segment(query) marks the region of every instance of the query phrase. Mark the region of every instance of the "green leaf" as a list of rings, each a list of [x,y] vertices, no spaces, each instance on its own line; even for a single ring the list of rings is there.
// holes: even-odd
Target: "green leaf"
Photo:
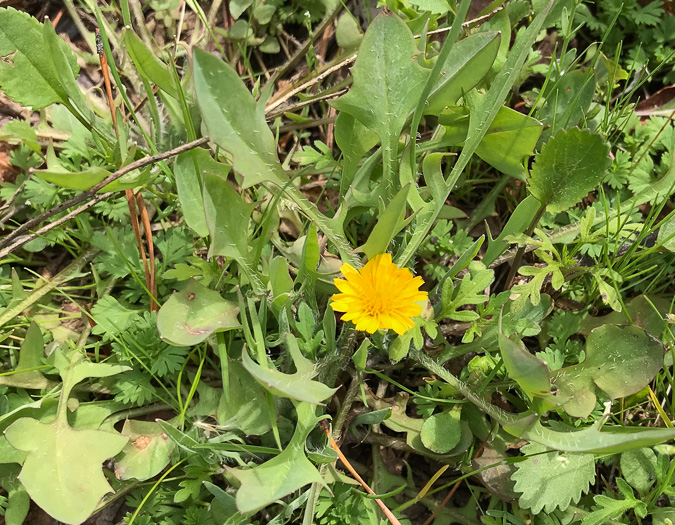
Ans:
[[[548,515],[557,509],[565,511],[572,502],[578,502],[582,494],[588,491],[590,485],[595,479],[595,460],[593,454],[581,454],[554,452],[543,454],[537,454],[548,449],[544,446],[533,443],[522,448],[523,453],[529,457],[523,461],[516,463],[516,472],[511,476],[515,482],[515,491],[522,493],[518,501],[521,507],[530,509],[533,514],[539,514],[543,509]]]
[[[521,341],[513,341],[501,333],[499,336],[499,345],[503,361],[510,378],[517,382],[526,394],[531,398],[535,395],[544,395],[550,392],[550,375],[548,367],[544,361],[533,355],[527,350]]]
[[[116,455],[127,442],[127,438],[118,434],[99,430],[74,430],[65,422],[57,419],[50,423],[41,423],[31,418],[21,418],[13,423],[4,433],[12,446],[28,453],[21,472],[19,479],[33,500],[54,518],[67,523],[81,523],[90,516],[104,495],[112,491],[101,469],[101,464],[107,459]]]
[[[84,171],[80,172],[57,171],[53,169],[39,170],[35,170],[34,174],[42,179],[62,187],[75,190],[87,190],[107,177],[112,173],[98,166],[93,166]],[[149,180],[150,176],[149,170],[138,171],[134,169],[133,171],[119,178],[100,189],[97,193],[102,193],[138,187]]]
[[[217,411],[217,419],[219,426],[226,430],[239,430],[248,435],[260,435],[266,433],[270,428],[270,421],[269,406],[266,401],[264,389],[244,367],[239,361],[233,359],[228,362],[229,389],[221,395]]]
[[[460,418],[461,412],[461,404],[458,408],[441,412],[433,415],[425,419],[420,432],[420,437],[424,445],[429,449],[438,454],[443,454],[447,453],[459,444],[462,433],[462,426]]]
[[[358,57],[352,71],[354,81],[351,90],[346,94],[331,103],[334,107],[351,115],[376,132],[384,145],[392,138],[398,139],[407,118],[414,108],[429,72],[417,64],[414,58],[418,53],[412,34],[404,22],[395,15],[380,15],[370,25],[363,40]]]
[[[148,49],[143,42],[132,30],[125,28],[122,34],[123,44],[128,52],[138,71],[141,76],[157,85],[161,89],[174,98],[178,98],[178,89],[173,75],[166,64],[161,61],[152,50]]]
[[[209,235],[204,209],[202,186],[203,174],[207,172],[216,173],[226,177],[229,171],[229,167],[214,160],[208,151],[201,149],[196,149],[189,152],[185,152],[178,156],[174,168],[178,197],[186,223],[201,237],[205,237]]]
[[[310,483],[316,483],[321,486],[325,486],[323,479],[318,471],[305,455],[305,443],[309,434],[316,426],[319,420],[314,414],[315,406],[304,403],[296,403],[298,418],[294,433],[288,445],[279,455],[268,461],[249,470],[229,470],[241,482],[241,486],[237,492],[236,499],[237,508],[243,513],[255,511],[273,502]]]
[[[578,124],[587,113],[590,107],[595,90],[595,83],[592,70],[587,72],[576,69],[565,73],[551,88],[545,95],[546,105],[537,115],[547,127],[551,127],[553,133],[557,133],[561,129],[567,129]]]
[[[625,304],[626,307],[625,312],[612,312],[604,316],[592,317],[590,315],[584,319],[581,328],[579,332],[585,336],[588,336],[592,330],[603,325],[616,324],[633,324],[656,336],[660,336],[666,327],[666,323],[662,316],[669,312],[670,308],[670,300],[655,296],[638,295]],[[656,308],[652,307],[652,303]]]
[[[363,38],[363,32],[358,22],[353,15],[347,11],[339,17],[336,26],[335,35],[338,46],[344,49],[346,53],[350,53],[356,50],[359,46]]]
[[[659,229],[657,241],[658,243],[662,244],[663,248],[671,252],[675,252],[675,214],[662,223]]]
[[[405,219],[407,198],[411,185],[407,184],[397,193],[379,217],[377,222],[368,238],[365,244],[355,250],[365,253],[368,259],[372,259],[378,254],[386,252],[391,241],[394,237],[407,223]]]
[[[43,36],[45,44],[60,83],[70,102],[77,110],[82,118],[86,121],[93,124],[94,120],[94,114],[88,105],[80,87],[76,81],[76,76],[78,71],[77,66],[73,69],[71,68],[75,58],[72,51],[56,33],[54,28],[48,20],[43,26]]]
[[[568,131],[561,130],[546,143],[537,157],[530,178],[530,192],[552,213],[562,212],[579,202],[602,181],[611,162],[608,153],[609,149],[600,135],[589,131],[573,128]]]
[[[29,326],[24,340],[21,345],[17,367],[15,369],[15,374],[0,376],[0,385],[13,386],[23,388],[39,389],[46,388],[49,382],[39,370],[30,370],[36,368],[43,366],[44,350],[44,343],[40,328],[33,320]],[[22,373],[21,370],[29,370]]]
[[[265,120],[263,104],[257,104],[237,73],[228,65],[214,56],[195,48],[193,56],[194,64],[194,81],[197,100],[204,123],[208,129],[211,140],[217,144],[231,155],[234,169],[243,176],[242,188],[246,188],[262,182],[271,181],[282,187],[288,180],[280,164],[276,151],[275,139]]]
[[[39,143],[35,129],[31,126],[29,122],[18,120],[13,120],[4,124],[0,131],[0,140],[4,141],[10,139],[17,139],[36,153],[41,153],[41,147]]]
[[[25,489],[18,479],[20,470],[20,466],[15,464],[0,464],[0,486],[7,491],[7,502],[4,514],[4,518],[6,525],[22,525],[29,511],[30,505],[30,498]]]
[[[171,454],[175,446],[175,441],[169,440],[159,423],[148,421],[126,420],[122,430],[121,435],[129,438],[123,449],[115,458],[115,476],[121,480],[135,479],[142,481],[149,479],[160,473],[169,463]]]
[[[442,312],[437,319],[448,318],[459,321],[476,320],[479,316],[474,312],[459,310],[461,306],[482,304],[488,300],[488,296],[482,293],[494,280],[494,271],[485,268],[483,264],[477,261],[475,261],[469,264],[469,273],[465,274],[460,283],[458,288],[454,289],[451,278],[444,281],[442,293]],[[467,314],[474,314],[469,316],[472,319],[467,319]]]
[[[340,112],[336,119],[334,130],[336,143],[342,152],[344,157],[340,186],[340,195],[344,196],[354,180],[354,176],[357,171],[359,162],[365,153],[371,150],[378,142],[377,134],[351,115],[345,112]]]
[[[211,244],[209,250],[209,257],[220,255],[231,257],[238,261],[246,261],[249,250],[249,238],[248,233],[251,214],[256,205],[255,203],[246,203],[241,196],[221,174],[206,171],[204,175],[204,183],[203,198],[206,221],[211,239]]]
[[[664,359],[664,348],[662,343],[639,327],[606,325],[592,331],[587,339],[585,360],[579,364],[559,369],[551,374],[552,382],[562,397],[572,397],[562,405],[566,412],[575,417],[587,417],[596,406],[596,388],[602,390],[612,399],[623,397],[639,392],[651,381],[662,367]]]
[[[490,70],[498,52],[501,38],[499,32],[492,31],[473,35],[457,42],[453,46],[441,70],[440,77],[436,85],[432,90],[424,107],[424,114],[438,115],[448,106],[454,105],[461,96],[469,91],[484,78]]]
[[[625,498],[621,500],[602,495],[598,495],[593,498],[598,507],[594,511],[586,515],[582,521],[582,525],[601,525],[613,519],[622,517],[629,509],[635,509],[635,513],[641,517],[645,517],[647,508],[646,503],[638,500],[634,497],[632,491],[623,479],[617,477],[616,482],[617,486],[621,491]]]
[[[8,97],[24,106],[39,109],[58,102],[68,104],[68,95],[61,85],[55,65],[49,52],[45,52],[47,44],[44,40],[42,26],[36,19],[25,13],[12,8],[2,8],[0,12],[0,57],[12,56],[10,61],[0,61],[0,87]],[[61,41],[60,45],[67,59],[68,68],[72,71],[73,76],[77,74],[78,69],[75,57],[65,42]]]
[[[506,107],[501,107],[475,152],[483,160],[505,174],[519,178],[524,180],[527,172],[523,164],[525,159],[531,156],[542,131],[542,125],[539,121]],[[448,109],[439,116],[439,123],[444,124],[445,134],[442,141],[451,145],[463,144],[466,139],[469,126],[468,116],[470,109],[466,107],[454,107]],[[480,101],[480,96],[475,98]]]
[[[624,452],[621,454],[620,461],[621,474],[629,484],[635,488],[641,496],[646,496],[657,479],[657,457],[651,448],[641,448]]]
[[[242,361],[245,368],[268,390],[274,394],[313,404],[320,404],[324,400],[332,396],[337,391],[318,381],[311,380],[317,373],[314,364],[303,356],[298,347],[297,342],[292,334],[287,334],[288,348],[296,368],[296,372],[292,374],[285,374],[275,369],[259,365],[249,356],[247,351],[242,351]]]
[[[369,27],[361,44],[358,57],[352,70],[353,84],[349,92],[331,103],[338,111],[348,113],[370,129],[376,132],[382,142],[385,192],[384,199],[387,203],[393,194],[394,184],[394,175],[399,137],[408,117],[415,107],[430,72],[420,66],[414,58],[418,53],[412,33],[405,23],[394,14],[378,16]]]
[[[368,405],[376,410],[391,409],[391,416],[382,421],[382,424],[395,432],[401,432],[406,434],[406,444],[423,455],[436,459],[446,458],[464,453],[469,447],[474,439],[467,422],[461,421],[461,433],[459,441],[454,447],[443,454],[438,454],[425,446],[422,440],[421,433],[425,420],[408,416],[406,410],[409,397],[408,393],[399,393],[393,403],[377,398],[371,395],[367,397]],[[434,427],[430,426],[426,430],[430,434]]]
[[[481,260],[486,266],[490,266],[497,258],[507,250],[509,245],[504,240],[505,236],[523,233],[529,227],[540,208],[542,204],[534,197],[529,195],[521,201],[511,215],[498,237],[494,239],[488,233],[488,247],[486,252]]]
[[[157,327],[161,337],[172,344],[180,346],[192,346],[204,341],[209,335],[216,331],[223,331],[241,327],[237,319],[239,308],[235,302],[225,300],[218,292],[208,289],[192,278],[182,291],[173,293],[160,309],[157,316]]]

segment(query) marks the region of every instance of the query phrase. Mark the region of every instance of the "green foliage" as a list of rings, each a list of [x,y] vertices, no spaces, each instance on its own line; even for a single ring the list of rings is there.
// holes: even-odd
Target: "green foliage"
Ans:
[[[386,1],[388,12],[370,20],[371,6],[297,0],[230,1],[222,13],[192,1],[154,0],[143,4],[148,25],[123,1],[104,11],[87,1],[67,16],[89,13],[97,20],[112,77],[119,138],[105,119],[100,90],[82,91],[73,49],[86,64],[98,60],[78,39],[67,46],[53,28],[11,8],[0,10],[0,87],[12,101],[41,110],[0,130],[18,174],[0,188],[3,235],[71,198],[112,172],[194,139],[209,137],[200,146],[135,170],[103,190],[116,192],[61,224],[73,202],[17,235],[24,247],[8,249],[0,239],[1,362],[0,393],[0,506],[10,525],[24,520],[31,499],[56,519],[78,524],[123,494],[130,509],[124,523],[251,525],[384,523],[379,507],[342,469],[320,423],[325,419],[344,452],[386,506],[423,520],[437,510],[437,522],[581,523],[672,521],[674,465],[663,442],[674,438],[669,346],[672,342],[674,133],[666,90],[636,112],[637,95],[656,92],[670,73],[672,14],[658,3],[516,0],[467,20],[469,2]],[[359,333],[330,308],[335,279],[384,252],[422,278],[429,298],[407,333]],[[151,225],[157,293],[153,299],[123,188],[143,196]],[[396,281],[369,298],[373,276],[363,271],[363,310],[378,316],[408,291]],[[439,462],[466,476],[456,495],[466,508],[441,508],[436,488],[455,479],[439,469]]]
[[[595,462],[592,454],[575,454],[547,451],[546,447],[536,444],[531,444],[522,448],[528,459],[516,463],[516,470],[512,476],[515,481],[515,490],[523,495],[519,499],[521,507],[530,509],[534,514],[539,514],[543,509],[547,513],[551,513],[556,509],[565,510],[573,503],[577,503],[583,494],[589,490],[590,485],[595,479]]]

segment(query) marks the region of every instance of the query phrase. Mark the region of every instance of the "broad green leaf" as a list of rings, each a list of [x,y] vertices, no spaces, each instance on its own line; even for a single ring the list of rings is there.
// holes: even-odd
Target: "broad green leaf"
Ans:
[[[641,390],[650,382],[662,367],[664,359],[664,348],[662,343],[639,327],[633,326],[624,326],[606,325],[592,331],[586,340],[586,359],[579,364],[559,369],[551,374],[552,383],[557,389],[559,395],[572,398],[562,405],[566,412],[575,417],[587,417],[596,406],[596,388],[602,390],[612,399],[628,396]]]
[[[262,366],[258,364],[249,356],[247,351],[242,351],[242,361],[245,368],[252,375],[268,390],[274,394],[313,404],[321,404],[326,399],[333,395],[337,389],[333,389],[318,381],[312,380],[317,373],[314,364],[302,355],[292,334],[287,334],[288,348],[296,368],[296,372],[292,374],[285,374],[275,369]]]
[[[527,350],[521,341],[514,341],[501,333],[499,336],[499,345],[503,361],[510,378],[517,382],[526,394],[531,398],[535,395],[544,395],[550,392],[550,376],[548,366],[544,361],[533,355]]]
[[[552,449],[569,452],[591,452],[597,454],[612,454],[643,447],[653,446],[675,438],[675,429],[661,428],[627,427],[617,427],[605,426],[601,431],[598,424],[578,431],[554,431],[541,425],[536,415],[532,414],[523,418],[502,420],[504,430],[517,437],[538,443]]]
[[[586,72],[576,69],[565,73],[551,88],[545,95],[546,105],[537,115],[547,127],[551,127],[551,131],[554,135],[561,129],[567,129],[578,124],[588,111],[590,107],[595,90],[595,81],[591,70]]]
[[[542,131],[542,125],[539,121],[506,107],[501,107],[475,152],[483,160],[505,174],[525,180],[527,172],[523,164],[525,159],[531,156]],[[466,139],[469,127],[469,113],[472,109],[465,107],[451,107],[439,116],[439,123],[444,124],[445,134],[443,138],[444,143],[452,145],[462,144]]]
[[[384,253],[395,235],[405,226],[406,222],[405,218],[407,197],[411,187],[409,184],[401,188],[381,214],[366,243],[355,250],[365,253],[369,260],[373,258],[378,254]]]
[[[543,509],[548,515],[557,509],[565,511],[572,502],[577,503],[583,493],[588,492],[590,485],[595,479],[595,459],[593,454],[581,453],[563,453],[555,451],[538,455],[548,449],[544,446],[534,443],[524,446],[522,451],[529,458],[515,464],[516,472],[511,476],[515,482],[515,491],[522,493],[518,500],[521,507],[530,509],[533,514],[539,514]]]
[[[214,56],[195,48],[193,56],[194,64],[194,81],[197,101],[211,140],[230,154],[234,169],[243,176],[242,186],[246,188],[265,181],[270,181],[282,187],[288,180],[277,157],[275,139],[265,120],[263,104],[257,104],[237,73],[228,65]]]
[[[30,325],[20,349],[18,363],[14,374],[0,376],[0,385],[12,386],[21,388],[38,389],[46,388],[49,382],[39,370],[31,370],[43,366],[44,350],[44,344],[42,335],[39,326],[33,321]],[[28,370],[23,372],[20,370]]]
[[[500,34],[496,32],[486,32],[473,35],[457,42],[453,46],[441,71],[441,75],[436,85],[432,90],[424,109],[424,114],[438,115],[448,106],[454,105],[461,96],[469,91],[484,78],[491,68],[500,46]]]
[[[343,155],[343,169],[340,184],[340,195],[344,196],[354,180],[354,176],[357,171],[359,162],[365,153],[371,150],[378,142],[377,134],[351,115],[345,112],[340,112],[336,119],[334,128],[335,140]]]
[[[671,252],[675,252],[675,214],[668,219],[662,223],[659,229],[657,241],[658,243],[662,244],[663,248]]]
[[[273,502],[310,483],[316,483],[324,487],[324,481],[318,471],[305,455],[305,443],[309,434],[316,426],[320,419],[315,414],[315,406],[305,403],[295,403],[298,419],[294,433],[289,443],[282,453],[270,460],[251,469],[245,470],[229,470],[242,484],[237,492],[236,499],[237,508],[243,513],[255,511]]]
[[[157,315],[157,326],[161,338],[175,345],[182,346],[190,346],[200,343],[215,331],[223,331],[241,327],[237,318],[239,309],[235,302],[225,300],[218,292],[208,289],[192,278],[183,290],[175,293],[164,303]]]
[[[173,75],[166,64],[161,61],[152,50],[148,49],[140,38],[132,30],[125,28],[122,35],[124,45],[141,76],[157,85],[161,89],[174,98],[178,98],[178,89]]]
[[[621,474],[630,485],[636,489],[641,496],[646,496],[657,479],[657,458],[653,450],[647,447],[628,451],[621,453],[620,462]]]
[[[399,137],[407,119],[416,106],[430,71],[421,67],[414,58],[418,53],[412,33],[403,21],[394,14],[378,16],[369,27],[361,44],[358,57],[352,70],[353,84],[349,92],[331,103],[338,111],[348,113],[370,129],[376,132],[382,144],[384,171],[384,197],[387,202],[393,196],[394,184],[393,180]]]
[[[616,324],[633,324],[658,337],[661,335],[666,327],[666,321],[661,317],[670,311],[670,300],[656,296],[651,296],[641,295],[631,299],[629,302],[625,303],[626,308],[626,312],[612,312],[603,316],[593,317],[589,315],[583,320],[580,333],[586,336],[594,329],[603,325]],[[656,306],[656,311],[652,305]]]
[[[42,179],[62,187],[75,190],[87,190],[104,179],[112,173],[100,167],[93,166],[82,172],[57,171],[52,169],[40,170],[35,170],[34,174]],[[134,170],[100,189],[97,193],[102,193],[138,187],[148,181],[150,177],[149,170],[138,171]]]
[[[11,61],[0,61],[0,87],[7,96],[24,106],[39,109],[58,102],[68,104],[68,96],[61,83],[50,53],[46,52],[47,44],[44,40],[42,26],[36,19],[25,13],[12,8],[1,8],[0,13],[0,57],[12,56]],[[60,46],[67,59],[67,64],[74,77],[78,72],[76,58],[65,42],[61,41]]]
[[[30,506],[30,498],[25,489],[18,479],[20,470],[20,466],[15,464],[0,464],[0,485],[7,493],[7,498],[6,507],[4,511],[4,520],[6,525],[22,525],[28,513]]]
[[[67,95],[70,102],[77,110],[83,119],[90,123],[94,123],[94,114],[88,105],[80,87],[76,81],[77,69],[71,69],[74,57],[72,51],[56,33],[54,28],[48,20],[43,26],[43,36],[47,51],[52,61],[62,89]]]
[[[142,481],[149,479],[160,473],[169,463],[171,454],[175,446],[175,442],[170,440],[158,423],[149,421],[126,420],[121,434],[129,439],[122,450],[115,458],[115,476],[121,480],[135,479]]]
[[[31,126],[29,122],[18,120],[13,120],[4,124],[0,131],[0,140],[5,141],[13,139],[12,143],[23,143],[36,153],[40,153],[41,149],[35,129]]]
[[[454,448],[459,444],[462,434],[462,423],[460,419],[461,411],[461,404],[458,408],[434,414],[424,420],[421,428],[420,435],[423,444],[429,449],[438,454],[445,454]]]
[[[83,354],[77,351],[66,353],[60,349],[51,354],[49,358],[55,368],[59,371],[64,383],[63,392],[68,395],[70,388],[87,378],[96,378],[109,377],[131,369],[127,366],[105,363],[98,363],[89,361]]]
[[[249,237],[248,233],[251,214],[257,204],[244,202],[243,198],[221,174],[207,171],[204,175],[204,182],[203,197],[205,217],[211,240],[208,256],[222,255],[233,258],[239,262],[246,262],[249,250]]]
[[[611,163],[608,153],[609,149],[600,135],[589,131],[573,128],[569,130],[561,130],[548,141],[537,156],[529,181],[530,192],[552,213],[558,213],[566,210],[579,202],[600,183]]]
[[[602,420],[597,421],[594,425],[579,431],[554,431],[543,426],[538,415],[533,413],[517,414],[508,413],[501,409],[497,408],[471,389],[466,383],[460,381],[438,362],[422,352],[413,349],[411,352],[413,360],[443,380],[460,393],[468,400],[502,426],[506,432],[514,436],[543,445],[547,448],[569,452],[588,452],[604,454],[617,453],[636,448],[656,445],[675,438],[675,429],[628,427],[606,427],[601,432]],[[378,408],[384,408],[376,402],[371,403],[369,399],[369,405]]]
[[[227,392],[223,392],[220,398],[217,410],[217,424],[225,430],[239,430],[248,435],[260,435],[266,433],[270,428],[270,421],[269,406],[266,401],[264,389],[238,360],[230,359],[228,365],[229,384]]]
[[[353,15],[346,10],[338,19],[335,32],[336,39],[338,46],[344,49],[346,53],[351,53],[358,48],[363,38],[363,32],[359,23]]]
[[[505,236],[523,233],[529,227],[540,208],[542,204],[534,197],[529,195],[520,202],[509,218],[506,224],[497,238],[493,239],[488,232],[488,247],[481,261],[488,267],[502,254],[508,249],[509,245],[504,240]]]
[[[378,134],[383,144],[389,143],[391,137],[398,138],[407,118],[414,108],[429,71],[418,65],[414,58],[418,53],[412,34],[404,22],[398,16],[390,15],[379,15],[369,27],[360,48],[359,54],[352,71],[354,81],[351,90],[346,94],[331,103],[334,107],[351,115]]]
[[[245,12],[247,8],[253,4],[253,0],[232,0],[229,5],[230,15],[236,20]]]
[[[201,237],[207,237],[209,233],[205,216],[203,196],[203,177],[205,172],[220,174],[225,178],[229,171],[229,167],[214,160],[208,151],[203,149],[196,149],[189,152],[185,152],[178,156],[174,168],[178,197],[186,223],[191,228]]]
[[[13,423],[5,432],[8,442],[17,449],[28,453],[19,478],[32,500],[36,503],[54,518],[67,523],[81,523],[90,516],[104,495],[112,491],[101,469],[101,464],[121,451],[128,438],[115,433],[98,430],[74,430],[64,421],[57,419],[50,423],[41,423],[31,418],[21,418]]]
[[[391,416],[383,420],[382,424],[395,432],[406,433],[406,444],[422,455],[436,459],[446,458],[462,454],[471,446],[473,436],[466,421],[461,421],[461,432],[459,441],[454,447],[443,454],[439,454],[426,447],[422,440],[421,434],[425,419],[409,417],[406,412],[409,395],[401,392],[392,403],[375,397],[371,393],[367,398],[368,406],[377,410],[391,409]],[[430,426],[427,431],[433,430]]]

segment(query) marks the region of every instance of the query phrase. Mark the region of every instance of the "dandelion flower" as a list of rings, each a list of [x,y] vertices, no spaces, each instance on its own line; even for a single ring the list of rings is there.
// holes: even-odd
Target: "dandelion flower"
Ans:
[[[340,269],[345,279],[335,279],[334,283],[341,293],[333,295],[331,306],[334,311],[345,312],[341,319],[345,321],[353,321],[357,330],[373,333],[379,329],[392,329],[398,334],[402,334],[415,325],[411,318],[418,316],[423,309],[417,302],[427,300],[428,294],[418,288],[424,283],[421,277],[413,277],[409,269],[399,267],[393,263],[389,253],[375,255],[364,267],[357,270],[348,264],[343,264]]]

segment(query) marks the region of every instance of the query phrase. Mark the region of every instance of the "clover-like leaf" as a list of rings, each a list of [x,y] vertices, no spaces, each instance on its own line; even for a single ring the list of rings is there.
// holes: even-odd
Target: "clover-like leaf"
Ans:
[[[566,412],[575,417],[587,417],[596,406],[596,389],[602,390],[612,399],[628,396],[641,390],[653,379],[663,365],[664,355],[663,343],[639,327],[629,326],[604,325],[592,331],[587,339],[585,360],[579,364],[560,369],[552,373],[552,384],[557,386],[559,396],[571,398],[562,405]]]
[[[120,452],[127,441],[127,437],[115,433],[98,430],[75,430],[59,417],[50,423],[41,423],[32,418],[21,418],[13,423],[5,432],[6,438],[13,447],[28,453],[20,474],[19,479],[33,500],[55,519],[71,524],[79,524],[86,520],[94,510],[104,495],[112,491],[100,467],[104,461]]]
[[[157,326],[161,337],[172,344],[182,346],[191,346],[202,342],[213,332],[238,328],[240,325],[237,319],[239,309],[236,303],[224,299],[218,292],[208,289],[195,280],[191,278],[184,289],[173,294],[160,309],[157,316]]]
[[[590,484],[595,478],[595,460],[593,454],[552,452],[544,454],[538,454],[548,449],[540,444],[533,443],[523,447],[522,451],[529,457],[525,460],[516,464],[516,472],[511,476],[515,483],[515,491],[522,493],[518,501],[521,507],[530,509],[536,515],[544,509],[547,514],[552,512],[556,509],[566,510],[572,502],[578,502],[582,494],[588,491]]]
[[[562,212],[579,202],[600,183],[611,163],[608,147],[601,136],[588,130],[573,128],[569,130],[562,130],[555,134],[543,147],[536,159],[529,181],[530,192],[552,213]]]
[[[462,434],[462,424],[460,419],[461,411],[461,405],[456,409],[448,410],[432,415],[424,420],[420,432],[420,437],[424,445],[435,453],[442,454],[447,453],[459,444]]]

